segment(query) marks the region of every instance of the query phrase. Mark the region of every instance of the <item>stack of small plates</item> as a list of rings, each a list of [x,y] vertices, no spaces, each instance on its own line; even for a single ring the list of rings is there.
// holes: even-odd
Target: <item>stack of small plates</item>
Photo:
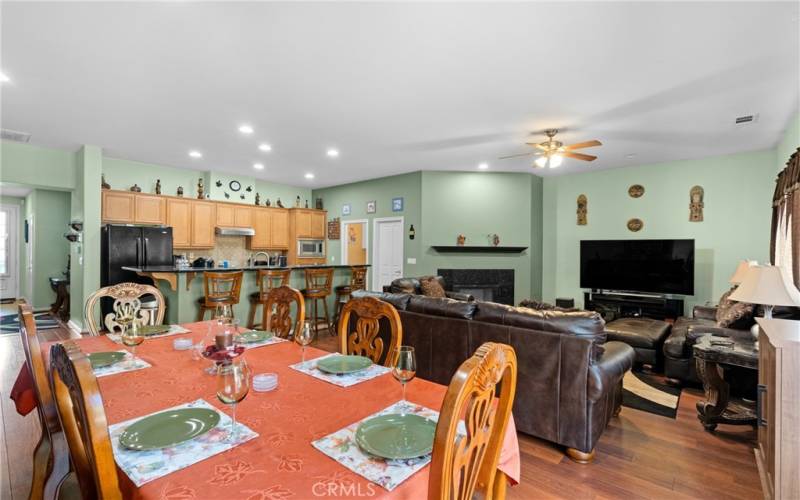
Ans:
[[[256,391],[261,392],[266,392],[274,390],[278,384],[278,379],[277,374],[271,373],[264,374],[260,374],[253,377],[253,387]]]

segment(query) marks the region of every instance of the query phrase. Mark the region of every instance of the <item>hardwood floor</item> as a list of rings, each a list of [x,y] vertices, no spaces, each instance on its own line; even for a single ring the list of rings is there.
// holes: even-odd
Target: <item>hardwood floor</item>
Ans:
[[[613,419],[598,443],[595,463],[588,465],[575,464],[565,457],[561,449],[551,444],[523,434],[519,435],[522,470],[521,484],[508,489],[510,499],[542,499],[549,498],[582,499],[620,498],[627,500],[677,498],[752,499],[762,497],[753,452],[756,436],[752,428],[720,425],[715,433],[705,432],[696,417],[695,404],[702,396],[702,390],[685,389],[681,397],[677,419],[671,419],[624,407],[619,417]],[[3,427],[0,436],[0,499],[27,499],[31,469],[31,453],[39,437],[39,426],[35,412],[23,417],[18,415],[8,395],[24,358],[21,344],[17,335],[2,335],[0,339],[0,406]],[[322,331],[314,345],[325,350],[336,350],[336,339]],[[42,332],[49,340],[69,335],[68,331],[59,329]]]

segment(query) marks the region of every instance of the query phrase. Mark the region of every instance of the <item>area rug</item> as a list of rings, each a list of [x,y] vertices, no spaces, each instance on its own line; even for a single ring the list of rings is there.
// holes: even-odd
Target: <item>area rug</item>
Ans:
[[[0,334],[15,334],[19,333],[19,319],[18,314],[8,314],[0,317]],[[41,330],[57,328],[60,326],[59,322],[51,315],[49,311],[34,313],[34,317],[36,324],[37,330]]]
[[[675,419],[682,389],[666,385],[657,381],[656,377],[643,373],[629,371],[623,378],[623,406]]]

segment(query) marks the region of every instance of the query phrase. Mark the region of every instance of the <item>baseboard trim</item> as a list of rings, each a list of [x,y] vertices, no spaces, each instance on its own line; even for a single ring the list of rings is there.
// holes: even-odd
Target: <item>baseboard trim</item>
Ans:
[[[76,324],[73,320],[69,320],[67,324],[66,325],[72,333],[73,333],[79,336],[82,335],[82,328]]]

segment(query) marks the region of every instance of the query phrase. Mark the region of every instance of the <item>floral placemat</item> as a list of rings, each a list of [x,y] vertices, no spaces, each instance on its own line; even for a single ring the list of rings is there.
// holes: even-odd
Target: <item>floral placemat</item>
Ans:
[[[317,368],[317,364],[320,360],[334,356],[342,356],[338,353],[334,353],[311,360],[291,365],[291,368],[319,379],[341,387],[349,387],[382,375],[391,371],[391,369],[377,364],[372,364],[369,368],[353,373],[340,375],[330,374],[322,371]]]
[[[129,365],[131,354],[125,350],[119,350],[115,352],[125,353],[125,359],[111,365],[102,367],[94,368],[93,371],[94,375],[98,378],[119,373],[134,371],[150,367],[153,366],[137,356],[134,361],[133,365]]]
[[[439,413],[426,407],[407,402],[398,402],[386,408],[325,437],[312,442],[312,446],[352,471],[390,491],[427,465],[431,459],[430,455],[410,460],[389,460],[373,456],[361,450],[355,440],[355,434],[358,427],[361,423],[369,419],[380,415],[401,413],[401,409],[406,413],[412,413],[437,422]]]
[[[120,445],[119,438],[126,428],[147,415],[109,426],[109,430],[114,456],[118,465],[138,487],[159,478],[192,465],[257,437],[259,435],[240,422],[236,423],[237,435],[235,442],[229,440],[231,425],[231,418],[223,412],[217,410],[220,415],[220,422],[215,428],[200,436],[174,446],[157,450],[139,451],[130,450]],[[188,408],[199,408],[216,409],[204,400],[200,399],[193,402],[158,411],[150,415],[170,410]]]
[[[289,341],[288,340],[274,335],[269,338],[265,340],[259,342],[255,342],[242,344],[246,349],[250,349],[258,347],[280,343]]]
[[[169,325],[170,328],[168,332],[163,333],[155,335],[149,335],[145,337],[147,340],[154,339],[176,335],[190,333],[191,331],[177,324],[172,324],[174,325]],[[117,344],[122,344],[121,334],[117,333],[110,333],[105,336]]]

